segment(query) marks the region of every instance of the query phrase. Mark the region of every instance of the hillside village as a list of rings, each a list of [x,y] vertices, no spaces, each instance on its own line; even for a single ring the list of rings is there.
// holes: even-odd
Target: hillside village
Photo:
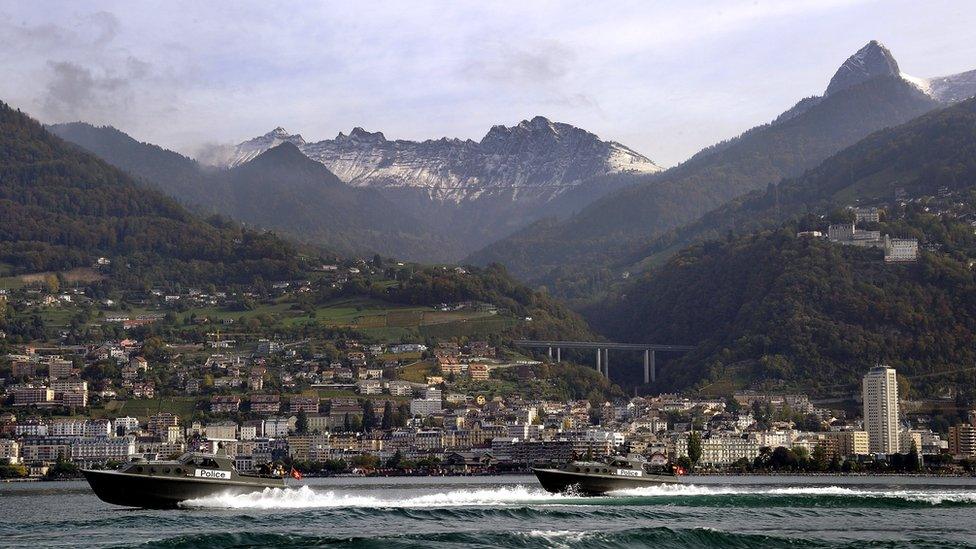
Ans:
[[[901,416],[897,446],[880,450],[869,445],[868,429],[858,415],[816,404],[803,394],[739,391],[723,396],[664,394],[629,397],[590,368],[522,354],[501,332],[488,333],[485,339],[463,335],[413,337],[377,324],[378,310],[363,309],[333,325],[286,329],[297,320],[282,303],[323,288],[340,289],[355,275],[371,270],[369,261],[324,270],[325,277],[245,290],[152,290],[125,306],[82,285],[60,288],[61,281],[46,279],[4,291],[5,305],[17,315],[63,314],[65,326],[58,330],[28,322],[6,335],[0,420],[0,471],[5,477],[54,478],[72,474],[82,467],[110,467],[135,455],[173,456],[188,450],[215,451],[219,445],[235,458],[237,468],[247,472],[267,463],[284,461],[309,474],[499,473],[584,456],[637,453],[659,463],[681,463],[704,470],[914,470],[923,466],[945,471],[968,466],[976,448],[966,437],[974,427],[954,426],[946,436],[945,419],[917,413]],[[476,320],[511,314],[488,303],[459,302],[430,305],[425,312]],[[254,299],[253,312],[277,303],[277,308],[252,316],[223,314],[240,299]],[[75,310],[83,304],[91,308],[84,315]],[[51,336],[46,344],[37,344],[40,335]]]

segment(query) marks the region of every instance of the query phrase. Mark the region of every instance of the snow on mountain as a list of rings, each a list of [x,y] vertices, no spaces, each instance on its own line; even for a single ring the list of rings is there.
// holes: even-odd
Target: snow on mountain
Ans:
[[[290,134],[283,128],[279,126],[273,130],[263,135],[244,142],[236,146],[233,153],[228,161],[228,167],[234,167],[247,162],[258,156],[265,151],[275,147],[284,142],[290,142],[300,147],[306,144],[301,135],[297,134]]]
[[[932,78],[923,78],[913,77],[902,73],[902,78],[918,87],[922,91],[938,101],[945,103],[952,103],[968,99],[976,95],[976,70],[969,71],[952,75]]]
[[[334,139],[307,143],[298,135],[290,135],[281,128],[238,145],[232,158],[231,166],[246,162],[264,150],[285,141],[293,142],[310,158],[321,163],[342,180],[354,186],[366,187],[423,189],[431,198],[458,202],[486,195],[509,195],[513,198],[530,190],[533,196],[548,200],[592,177],[618,173],[652,173],[662,170],[648,158],[619,143],[602,141],[596,135],[571,125],[552,122],[540,116],[511,127],[493,126],[480,142],[446,138],[425,141],[389,140],[380,132],[370,132],[358,127],[347,135],[341,133]]]
[[[860,84],[877,77],[894,76],[899,77],[912,85],[933,99],[946,104],[964,100],[976,95],[976,70],[935,78],[923,78],[912,76],[901,71],[897,62],[888,48],[873,39],[847,59],[834,74],[822,96],[812,96],[804,99],[778,117],[773,123],[781,123],[796,117],[823,101],[826,97],[843,89]]]
[[[967,99],[976,95],[976,70],[946,76],[931,78],[923,78],[912,76],[900,71],[898,64],[889,50],[877,41],[872,40],[845,61],[832,78],[824,95],[826,96],[840,89],[846,88],[879,76],[898,76],[912,84],[935,100],[945,103],[951,103]]]
[[[898,65],[890,51],[876,40],[872,40],[845,61],[832,77],[824,94],[828,96],[835,92],[852,86],[879,76],[894,75],[900,74]]]

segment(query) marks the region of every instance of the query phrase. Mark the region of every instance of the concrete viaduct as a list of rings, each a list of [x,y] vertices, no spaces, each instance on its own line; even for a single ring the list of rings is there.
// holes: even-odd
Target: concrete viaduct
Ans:
[[[547,349],[549,357],[552,360],[554,348],[556,362],[561,361],[561,349],[587,349],[596,351],[596,371],[609,378],[609,350],[642,351],[644,355],[644,384],[656,381],[656,352],[685,352],[693,350],[693,346],[632,343],[622,343],[587,341],[552,341],[518,340],[513,343],[517,346],[526,348]]]

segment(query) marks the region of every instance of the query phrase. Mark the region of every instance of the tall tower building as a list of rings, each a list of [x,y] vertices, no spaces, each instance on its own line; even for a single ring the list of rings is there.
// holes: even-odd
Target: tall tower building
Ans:
[[[895,369],[879,365],[871,369],[863,378],[863,413],[865,430],[867,431],[869,452],[890,454],[898,452],[900,448],[899,429],[897,377]]]

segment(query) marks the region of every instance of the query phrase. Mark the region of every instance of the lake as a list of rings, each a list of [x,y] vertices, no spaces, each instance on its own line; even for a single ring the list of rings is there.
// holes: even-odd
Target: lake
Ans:
[[[0,484],[0,545],[7,547],[311,547],[571,547],[702,547],[976,547],[976,479],[906,477],[695,477],[691,484],[637,489],[594,499],[544,493],[530,476],[473,477],[325,478],[293,483],[296,487],[236,497],[216,497],[188,502],[185,509],[166,512],[117,508],[97,500],[84,481]]]

